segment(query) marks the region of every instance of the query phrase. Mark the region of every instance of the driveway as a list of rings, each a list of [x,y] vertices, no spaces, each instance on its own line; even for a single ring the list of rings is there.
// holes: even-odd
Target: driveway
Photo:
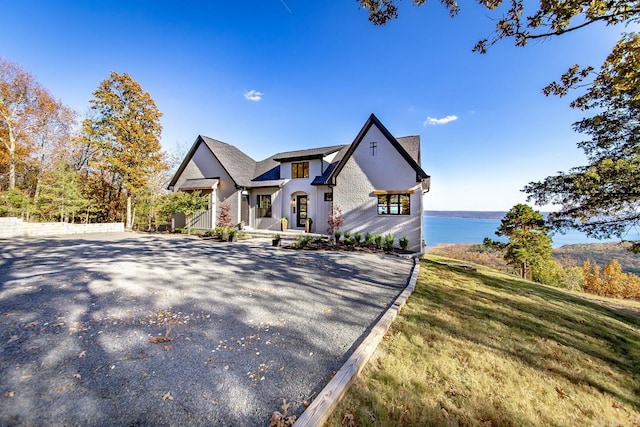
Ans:
[[[270,247],[270,241],[254,240],[231,244],[213,242],[185,236],[124,233],[53,238],[0,240],[0,425],[83,426],[124,425],[208,425],[253,426],[267,425],[272,412],[281,408],[283,398],[292,405],[289,412],[299,415],[339,368],[369,328],[407,284],[413,262],[398,257],[372,254],[292,251]]]

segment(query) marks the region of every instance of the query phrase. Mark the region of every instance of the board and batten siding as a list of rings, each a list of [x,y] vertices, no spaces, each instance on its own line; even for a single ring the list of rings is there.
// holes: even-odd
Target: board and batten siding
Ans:
[[[334,204],[342,210],[344,222],[341,231],[378,233],[383,235],[389,233],[393,234],[396,246],[399,246],[398,239],[405,236],[409,239],[409,250],[421,251],[422,231],[422,197],[421,184],[416,181],[416,173],[391,143],[385,137],[376,126],[371,126],[338,175],[333,192]],[[376,190],[412,190],[410,197],[410,215],[378,215]],[[376,154],[372,155],[370,142],[376,142]]]

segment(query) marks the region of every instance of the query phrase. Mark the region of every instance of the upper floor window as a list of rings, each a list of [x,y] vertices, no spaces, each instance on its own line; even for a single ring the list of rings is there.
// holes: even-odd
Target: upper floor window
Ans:
[[[370,146],[371,156],[376,156],[377,150],[377,142],[373,141],[371,143],[370,141]]]
[[[292,163],[292,178],[308,178],[309,176],[309,162],[295,162],[297,163]]]
[[[378,195],[378,215],[410,215],[410,194],[385,194],[383,195]]]
[[[272,216],[271,201],[271,195],[257,195],[257,208],[256,217],[261,218],[268,218]]]

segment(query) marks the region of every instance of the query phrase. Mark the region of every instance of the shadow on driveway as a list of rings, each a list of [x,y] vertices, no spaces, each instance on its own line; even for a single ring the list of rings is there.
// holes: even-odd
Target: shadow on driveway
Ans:
[[[303,401],[310,402],[346,360],[354,345],[406,285],[413,265],[410,260],[374,254],[290,251],[269,247],[267,242],[258,240],[232,244],[213,243],[192,237],[125,233],[38,239],[1,240],[0,279],[0,425],[225,425],[244,426],[267,425],[270,414],[287,399],[296,415],[304,410]]]

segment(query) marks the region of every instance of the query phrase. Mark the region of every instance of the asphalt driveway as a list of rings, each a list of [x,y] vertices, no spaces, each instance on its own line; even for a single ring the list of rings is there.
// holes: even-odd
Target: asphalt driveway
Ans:
[[[191,237],[126,233],[39,239],[0,240],[0,425],[72,426],[195,425],[266,426],[270,415],[286,399],[291,405],[290,413],[300,414],[350,354],[372,324],[407,284],[413,263],[409,260],[386,255],[299,251],[270,248],[269,242],[257,240],[231,244],[215,243]]]

